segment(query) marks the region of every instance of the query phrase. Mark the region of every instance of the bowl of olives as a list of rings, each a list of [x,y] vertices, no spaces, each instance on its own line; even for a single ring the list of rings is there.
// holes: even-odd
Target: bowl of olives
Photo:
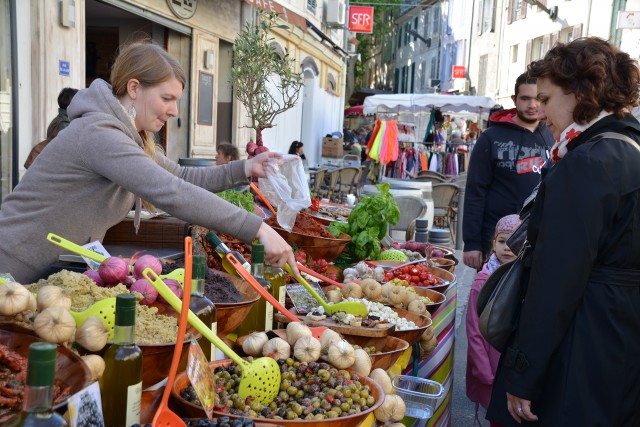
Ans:
[[[232,419],[237,418],[253,419],[256,423],[289,426],[303,426],[318,427],[328,425],[332,427],[348,427],[358,425],[371,413],[381,405],[384,399],[384,393],[381,387],[370,378],[361,376],[351,370],[339,370],[324,362],[315,362],[303,363],[290,358],[277,360],[281,370],[281,384],[279,394],[271,405],[263,405],[249,397],[245,399],[240,398],[237,393],[242,371],[235,363],[228,359],[209,363],[213,371],[218,392],[214,399],[214,416],[227,416]],[[181,372],[176,378],[171,391],[172,401],[179,413],[187,417],[200,418],[206,416],[185,372]]]

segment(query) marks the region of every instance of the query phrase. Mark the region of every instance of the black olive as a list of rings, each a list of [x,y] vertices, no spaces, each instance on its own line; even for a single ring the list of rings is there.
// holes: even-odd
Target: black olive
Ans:
[[[266,417],[269,415],[270,411],[270,409],[268,408],[264,408],[260,411],[261,415],[262,415]],[[245,424],[246,426],[246,423]]]
[[[312,414],[316,415],[323,414],[324,414],[324,410],[322,408],[318,408],[314,410],[313,409]]]

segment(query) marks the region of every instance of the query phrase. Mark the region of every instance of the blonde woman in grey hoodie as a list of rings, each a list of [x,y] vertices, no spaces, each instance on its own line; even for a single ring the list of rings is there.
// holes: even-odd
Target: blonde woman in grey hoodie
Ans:
[[[77,93],[67,111],[72,122],[40,155],[11,194],[6,197],[0,208],[0,272],[10,273],[18,282],[27,283],[37,280],[63,251],[45,240],[48,233],[54,233],[80,244],[102,239],[108,229],[123,220],[134,204],[136,209],[135,226],[139,226],[139,216],[142,200],[182,220],[234,236],[246,242],[258,239],[265,247],[265,259],[278,267],[288,263],[297,271],[292,249],[278,234],[258,217],[217,197],[212,193],[248,183],[248,177],[264,177],[263,162],[280,154],[267,152],[248,160],[234,161],[222,166],[199,168],[182,167],[166,157],[156,146],[151,134],[160,130],[169,119],[178,115],[177,106],[186,82],[186,76],[178,61],[161,48],[151,43],[138,42],[123,47],[112,68],[111,85],[99,79]]]

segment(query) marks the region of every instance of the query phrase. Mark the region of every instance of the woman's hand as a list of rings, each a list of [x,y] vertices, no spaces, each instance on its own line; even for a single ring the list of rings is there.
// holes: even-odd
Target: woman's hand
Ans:
[[[533,422],[538,420],[538,417],[531,412],[531,401],[529,400],[519,398],[510,394],[511,393],[506,393],[507,397],[507,404],[509,412],[516,422],[521,423],[523,419]]]
[[[264,152],[250,159],[245,162],[245,175],[248,177],[252,177],[265,178],[266,174],[264,170],[263,163],[269,159],[274,158],[280,158],[283,156],[279,153],[271,152]]]
[[[292,248],[276,231],[265,223],[262,223],[257,233],[256,237],[264,246],[265,261],[274,266],[281,268],[288,263],[296,276],[296,277],[300,275]]]
[[[463,263],[468,266],[477,270],[481,269],[483,264],[482,261],[482,252],[475,250],[473,251],[467,251],[463,252]]]

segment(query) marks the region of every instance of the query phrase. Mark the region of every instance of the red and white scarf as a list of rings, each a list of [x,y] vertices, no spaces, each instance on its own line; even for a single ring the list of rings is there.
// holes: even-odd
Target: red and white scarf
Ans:
[[[583,125],[575,123],[575,122],[570,125],[561,133],[560,138],[556,141],[551,150],[551,160],[554,164],[560,161],[568,151],[566,147],[568,143],[586,130],[595,123],[603,118],[612,114],[613,113],[602,110],[598,116],[591,121]]]

